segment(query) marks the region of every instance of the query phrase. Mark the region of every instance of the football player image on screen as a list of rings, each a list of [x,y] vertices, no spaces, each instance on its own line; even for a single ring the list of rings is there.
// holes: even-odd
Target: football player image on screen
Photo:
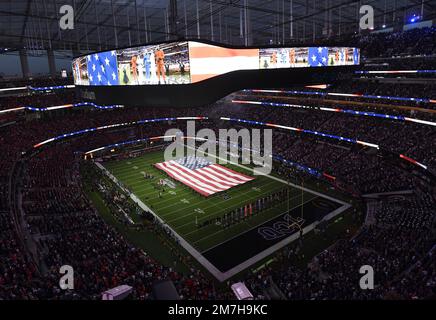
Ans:
[[[162,75],[163,82],[164,84],[166,80],[165,71],[165,60],[164,62],[165,55],[163,51],[164,50],[158,49],[155,53],[155,57],[157,69],[157,74],[159,85],[161,82],[161,77]]]
[[[145,76],[146,83],[149,83],[151,79],[151,64],[152,60],[151,57],[151,53],[148,52],[144,54],[143,63],[144,66]]]
[[[129,84],[129,78],[127,74],[127,66],[125,66],[123,70],[123,75],[122,79],[124,80],[122,80],[125,85]]]
[[[138,78],[137,61],[137,56],[132,56],[131,61],[130,60],[131,67],[132,77],[134,84],[138,84]]]
[[[295,61],[296,63],[295,54],[295,49],[293,48],[292,47],[289,51],[289,62],[291,67],[295,67]]]
[[[185,63],[184,65],[183,61],[179,61],[179,65],[181,76],[184,76],[185,74]]]
[[[271,56],[270,60],[270,64],[271,68],[276,68],[277,66],[277,53],[278,52],[274,51]]]
[[[277,67],[280,68],[284,68],[289,67],[289,57],[288,53],[286,49],[280,49],[279,54],[278,64]]]
[[[150,81],[153,83],[157,83],[157,74],[156,61],[154,53],[150,53],[150,77],[151,75]]]
[[[81,57],[74,60],[73,61],[73,71],[74,83],[78,85],[89,85],[88,73],[87,64],[87,57]]]
[[[143,58],[142,57],[138,55],[137,57],[137,61],[138,77],[138,84],[145,84],[144,66]]]
[[[167,61],[165,64],[165,73],[168,78],[170,74],[170,65]]]
[[[77,59],[73,62],[73,75],[75,83],[80,84],[81,81],[80,76],[80,61],[81,60]]]

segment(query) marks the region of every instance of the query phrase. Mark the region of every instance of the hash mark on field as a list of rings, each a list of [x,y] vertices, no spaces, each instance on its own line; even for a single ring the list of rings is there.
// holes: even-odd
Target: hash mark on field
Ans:
[[[189,204],[191,202],[185,198],[181,199],[180,201],[185,204]]]
[[[249,229],[237,234],[232,237],[226,239],[222,242],[202,251],[203,252],[204,252],[224,243],[233,239],[241,235],[246,233],[251,230],[268,222],[283,214],[287,212],[289,212],[295,208],[299,208],[297,207],[301,204],[298,204],[292,208],[288,211],[288,210],[278,215],[275,215],[267,220],[260,223],[255,224],[254,226]],[[197,245],[200,242],[204,240],[215,236],[220,233],[224,231],[225,230],[219,230],[199,239],[197,241],[193,242],[193,245]],[[308,200],[303,202],[303,205],[319,197],[317,196],[313,196],[315,197],[312,197]],[[243,221],[246,225],[250,226],[247,221]],[[266,210],[270,210],[274,208],[269,208]]]
[[[247,199],[243,199],[242,201],[238,201],[237,206],[236,204],[230,205],[232,206],[222,208],[219,203],[215,204],[210,205],[212,206],[207,206],[204,209],[208,210],[213,208],[214,207],[219,207],[219,209],[212,214],[209,214],[208,217],[212,219],[219,216],[226,211],[233,207],[237,207],[247,202]],[[191,213],[187,213],[182,216],[175,219],[170,220],[166,220],[169,224],[174,223],[172,222],[194,215]],[[184,227],[193,223],[192,220],[191,221],[177,226],[179,230]],[[299,195],[294,196],[299,198]],[[198,203],[194,203],[195,206]],[[180,211],[180,209],[178,210],[174,210],[176,211]],[[184,209],[191,207],[189,206]],[[191,232],[187,233],[190,234]],[[167,216],[171,214],[166,215]],[[195,229],[194,232],[196,231]]]
[[[200,214],[204,214],[205,213],[204,210],[200,209],[201,208],[197,208],[193,210],[195,211],[195,212]]]
[[[195,229],[189,232],[184,234],[184,238],[185,237],[189,235],[198,231],[198,229]],[[271,210],[275,210],[275,207],[269,207],[271,208],[267,208],[264,212],[271,212]],[[300,197],[298,194],[292,197],[291,196],[291,201],[292,200],[296,199]],[[183,224],[183,225],[177,227],[180,228],[181,228],[193,222],[191,220],[191,222]],[[249,225],[249,221],[244,221],[244,223]],[[197,242],[203,240],[202,238],[198,240],[197,241]],[[217,216],[219,215],[215,215],[215,217]],[[226,230],[222,230],[220,231],[224,231]],[[216,232],[214,233],[218,233],[220,232]],[[265,217],[265,214],[264,215]],[[213,216],[212,217],[213,219]]]
[[[172,210],[171,213],[166,214],[160,216],[164,219],[169,223],[173,223],[173,222],[187,217],[193,215],[191,214],[186,214],[181,216],[176,214],[179,212],[188,208],[190,207],[185,207],[187,208],[181,208],[176,210]],[[238,203],[242,204],[248,201],[248,200],[245,193],[241,193],[238,195],[233,197],[232,200],[234,200],[238,198],[242,198],[242,202],[238,201]],[[213,207],[219,206],[222,204],[218,203],[212,203],[209,207],[209,205],[204,209],[209,209]],[[227,207],[219,209],[214,215],[217,216],[218,212],[222,212],[226,210],[232,206],[228,207]],[[174,219],[168,221],[168,217],[173,215],[177,215],[178,217]],[[172,205],[166,206],[160,209],[168,208],[174,206],[174,204]],[[273,180],[272,182],[267,182],[266,185],[274,184]],[[196,205],[196,203],[195,202],[192,206]]]
[[[261,192],[261,188],[259,187],[252,187],[252,190],[259,192]]]

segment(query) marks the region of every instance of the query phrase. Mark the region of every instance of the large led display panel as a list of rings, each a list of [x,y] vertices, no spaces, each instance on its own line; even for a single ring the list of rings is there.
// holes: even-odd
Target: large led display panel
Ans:
[[[74,59],[72,64],[73,68],[73,72],[74,84],[77,85],[89,85],[88,69],[87,60],[87,56],[85,56]]]
[[[188,54],[188,42],[180,42],[178,43],[167,43],[156,45],[117,50],[116,52],[118,69],[118,85],[136,85],[159,84],[184,84],[191,83],[190,76],[190,64]]]
[[[100,86],[115,85],[151,85],[174,84],[187,84],[194,83],[227,73],[242,70],[253,70],[306,67],[322,67],[360,64],[359,48],[341,47],[306,47],[284,48],[231,48],[195,41],[185,41],[181,42],[165,43],[96,53],[80,57],[73,60],[73,69],[74,81],[76,85],[96,85]]]
[[[229,72],[240,70],[251,70],[259,69],[259,49],[235,49],[217,46],[199,42],[189,42],[189,57],[191,64],[191,79],[192,83],[200,81]]]

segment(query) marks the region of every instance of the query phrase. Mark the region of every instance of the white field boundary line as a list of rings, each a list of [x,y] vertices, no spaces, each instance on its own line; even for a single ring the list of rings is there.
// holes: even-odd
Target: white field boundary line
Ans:
[[[316,195],[323,198],[328,199],[334,202],[344,205],[350,205],[346,202],[329,196],[301,186],[292,183],[276,177],[271,175],[263,175],[269,178],[280,182],[286,185],[289,185],[297,189],[299,189]],[[227,161],[227,162],[236,166],[244,169],[252,173],[254,172],[254,168],[250,168],[246,166],[231,161],[214,155],[211,155],[215,158],[222,161]],[[194,148],[186,144],[184,144],[186,147],[192,150],[196,150],[196,148]],[[229,152],[226,153],[229,154]]]
[[[185,198],[189,196],[192,200],[192,196],[191,194],[185,195],[187,194],[181,194],[180,191],[177,195],[173,196],[173,199],[167,199],[158,203],[158,205],[160,205],[169,202],[167,201],[172,201]],[[180,211],[187,209],[191,207],[194,207],[198,204],[193,204],[186,207],[176,210],[174,210],[170,213],[163,215],[162,215],[165,219],[169,216],[175,215]],[[161,211],[163,209],[167,209],[175,206],[179,204],[177,203],[173,204],[160,207]],[[245,194],[238,196],[234,196],[230,199],[236,199]],[[206,206],[205,209],[207,209],[216,205],[217,204],[210,206]],[[271,184],[269,183],[267,184],[263,186],[268,186]],[[184,188],[184,185],[179,185]],[[249,186],[246,183],[245,186]],[[240,185],[241,187],[245,185]],[[253,183],[255,183],[254,180]],[[239,186],[234,186],[237,187]]]
[[[226,279],[220,271],[212,264],[198,251],[190,244],[169,226],[152,210],[147,206],[138,198],[131,192],[130,198],[144,210],[150,212],[160,223],[168,228],[178,240],[180,245],[186,250],[204,267],[221,282],[225,281]],[[103,171],[111,180],[115,182],[118,187],[120,187],[118,184],[118,179],[114,176],[102,165],[100,163],[94,162],[99,169]]]
[[[181,194],[180,192],[176,195],[172,196],[172,198],[161,201],[155,205],[160,205],[167,202],[172,202],[173,204],[158,208],[160,210],[169,208],[180,205],[177,203],[179,202],[173,203],[177,200],[185,198],[188,195]],[[168,217],[173,216],[178,216],[178,212],[191,208],[195,208],[198,204],[192,204],[188,206],[177,210],[172,210],[172,212],[164,215],[161,214],[161,217],[165,219],[169,224],[182,218],[182,216],[172,220],[168,220]],[[145,192],[146,194],[153,195],[159,193],[159,191],[153,190],[149,192],[145,189],[138,193],[134,193],[139,195]],[[133,189],[135,185],[140,185],[144,183],[143,181],[139,181],[129,185],[129,187]],[[217,206],[220,204],[214,204],[201,209],[207,210]],[[136,177],[139,173],[134,173],[132,174],[128,174],[127,177]],[[236,199],[236,198],[244,196],[244,194],[239,195],[241,196],[232,197],[232,199]],[[189,216],[194,215],[193,213],[188,214],[183,217]],[[126,176],[118,175],[121,179]],[[127,171],[128,173],[131,169],[129,167]],[[220,211],[226,211],[224,209]],[[180,226],[182,227],[187,224]],[[138,178],[134,180],[139,180]],[[266,184],[269,185],[271,184]]]
[[[193,244],[195,244],[209,237],[224,231],[225,230],[221,230],[214,232],[214,233],[207,236],[198,240]],[[301,197],[299,196],[301,195],[296,195],[292,197],[288,200],[293,200]],[[262,212],[263,213],[267,212],[274,209],[275,209],[275,207],[271,207]],[[197,231],[195,230],[185,234],[185,236],[193,233]],[[269,220],[259,223],[262,224],[266,222],[269,221]],[[243,232],[239,234],[242,234],[246,232],[246,231]],[[226,239],[225,242],[229,240],[230,239]],[[294,206],[293,208],[289,210],[291,210],[295,208]],[[259,224],[253,227],[253,228],[259,225]],[[216,244],[219,245],[223,243],[223,242],[222,243]],[[313,197],[312,200],[315,198],[317,197]],[[208,248],[207,250],[209,250]]]
[[[284,247],[299,238],[299,232],[295,232],[295,233],[252,257],[248,259],[240,264],[225,272],[221,273],[223,278],[227,279],[233,276],[246,269],[252,265],[258,262]],[[352,206],[349,204],[344,204],[344,205],[328,214],[320,221],[316,221],[309,225],[303,228],[303,235],[311,231],[322,221],[327,221],[338,215]]]
[[[281,179],[271,175],[263,175],[269,178],[284,183],[282,184],[293,186],[293,187],[319,196],[328,199],[332,201],[343,205],[347,204],[349,204],[343,201],[315,191],[292,183]],[[238,163],[233,162],[227,159],[224,159],[214,155],[210,155],[219,160],[226,161],[229,163],[254,173],[254,168],[250,168],[242,165]],[[196,149],[184,144],[186,147],[191,149],[196,150]],[[229,154],[229,152],[226,153]]]
[[[253,264],[259,261],[292,242],[296,240],[299,234],[295,233],[279,242],[267,249],[250,258],[226,272],[222,272],[219,270],[211,263],[196,249],[162,220],[159,216],[131,192],[130,196],[133,201],[139,205],[142,209],[150,212],[160,223],[168,228],[179,241],[179,244],[186,250],[204,267],[218,280],[222,282],[244,270]],[[330,219],[351,207],[351,205],[345,202],[306,188],[294,184],[270,175],[266,175],[267,177],[293,187],[319,196],[341,204],[343,205],[324,217],[321,221]],[[98,168],[104,172],[107,175],[121,188],[118,184],[118,179],[111,174],[106,168],[99,163],[95,162]],[[313,230],[320,221],[316,221],[311,224],[303,228],[303,235]],[[254,169],[252,169],[234,162],[227,160],[227,162],[244,169],[253,172]],[[215,158],[223,161],[226,160],[215,156]],[[188,148],[195,149],[185,144]]]
[[[172,220],[168,220],[168,217],[178,213],[180,211],[186,210],[188,208],[195,208],[199,204],[192,204],[187,207],[177,210],[165,215],[159,215],[169,224],[183,218],[194,215],[194,213],[190,213]],[[176,227],[179,231],[182,228],[195,223],[192,219],[192,221]],[[187,233],[183,233],[183,236],[186,237],[199,231],[194,228],[195,230]],[[207,206],[204,210],[209,210],[215,207],[220,206],[220,204],[212,204],[211,206]],[[178,205],[177,203],[171,205],[158,208],[160,210]],[[223,212],[234,206],[233,205],[225,208],[221,209],[217,212]],[[177,196],[172,199],[168,199],[162,202],[167,202],[171,201],[174,202],[178,196]],[[225,231],[220,230],[213,233],[212,235],[216,235]],[[244,194],[231,198],[234,199],[245,196]],[[291,198],[292,200],[301,196],[298,194]],[[203,238],[193,243],[194,245],[203,240]],[[239,202],[237,206],[243,204],[246,200]],[[271,182],[264,186],[267,186],[273,182]],[[217,213],[213,214],[217,216]],[[220,245],[220,243],[216,245]]]
[[[180,200],[184,198],[189,197],[192,199],[192,194],[188,193],[189,194],[184,194],[179,191],[178,191],[176,195],[170,195],[173,197],[170,199],[164,199],[155,204],[159,206],[168,202],[173,202],[176,200]],[[176,214],[177,213],[182,210],[195,206],[197,204],[194,204],[187,207],[176,210],[171,213],[162,216],[165,218],[170,215]],[[160,207],[160,210],[170,208],[179,204],[177,203]],[[140,191],[141,194],[146,191],[145,189]],[[237,196],[230,198],[233,199],[238,198],[238,196]],[[185,185],[179,185],[178,186],[182,187]],[[146,194],[152,194],[152,192],[150,192]],[[266,184],[270,186],[270,183]],[[244,184],[247,186],[248,186],[248,184]],[[188,190],[184,190],[182,191],[186,191]],[[204,208],[208,208],[210,207],[206,207]],[[237,187],[239,186],[234,186]]]
[[[295,233],[250,258],[238,265],[225,272],[220,272],[222,277],[228,279],[259,261],[263,259],[292,242],[296,240],[299,236],[299,232],[295,232]],[[342,206],[326,215],[319,221],[315,221],[311,224],[303,228],[303,235],[311,231],[322,221],[327,221],[338,215],[351,207],[351,205],[345,202],[306,188],[294,184],[270,175],[265,175],[272,179],[294,187],[295,188],[302,190],[320,197],[325,198],[337,203],[342,204]],[[234,165],[252,172],[255,170],[253,169],[216,156],[213,157],[223,161],[225,160]],[[253,229],[265,223],[265,222],[264,222],[250,229]],[[216,247],[228,241],[227,240],[215,246]],[[196,149],[184,144],[191,149]],[[203,253],[207,252],[207,250],[202,252]]]
[[[184,194],[179,191],[176,195],[171,195],[171,197],[160,201],[153,205],[159,205],[160,207],[159,210],[167,209],[179,205],[179,200],[181,200],[188,197],[192,198],[192,194]],[[191,208],[195,208],[198,207],[197,202],[186,207],[181,208],[177,210],[173,210],[169,213],[165,214],[161,214],[162,218],[166,219],[170,216],[176,215],[181,211]],[[138,195],[143,194],[151,195],[159,194],[159,191],[154,190],[148,191],[144,189],[139,192],[134,193]],[[212,204],[211,206],[207,206],[201,209],[207,210],[219,205],[220,204]],[[133,185],[138,185],[145,182],[137,182],[128,186],[133,189]],[[245,195],[241,194],[240,196],[236,196],[232,197],[232,200]],[[160,206],[165,203],[173,203],[165,206]],[[167,222],[170,223],[174,221],[180,219],[178,218]],[[272,183],[268,183],[263,186],[268,186]],[[180,187],[184,187],[181,184]],[[187,214],[190,216],[191,214]]]
[[[180,192],[176,192],[178,193],[170,198],[172,199],[167,199],[163,200],[156,204],[160,206],[162,204],[169,202],[174,203],[172,204],[164,207],[160,207],[160,210],[172,207],[178,205],[178,202],[174,200],[180,200],[187,197],[188,195]],[[142,185],[144,184],[143,180],[136,177],[139,173],[130,173],[126,175],[122,174],[117,174],[118,178],[119,176],[121,180],[124,180],[127,176],[127,178],[131,177],[135,177],[135,182],[137,179],[138,181],[131,184],[129,184],[129,188],[133,189],[137,186]],[[153,189],[150,185],[150,187],[146,189],[145,188],[139,192],[136,192],[137,196],[143,193],[153,196],[156,195],[161,191]],[[161,173],[163,178],[168,178],[168,175],[165,175]],[[173,212],[173,213],[177,213],[179,211],[185,209],[181,209]],[[130,172],[131,171],[130,167],[126,172]],[[183,185],[177,181],[177,185]],[[164,215],[160,215],[164,218],[166,218],[166,216]],[[117,171],[121,171],[124,169],[119,169],[121,170],[117,170]],[[188,196],[191,197],[191,195]],[[194,207],[194,205],[191,206]],[[162,172],[164,171],[159,171]],[[149,190],[151,191],[146,191]]]
[[[222,204],[218,203],[216,203],[205,207],[201,209],[203,210],[209,210],[215,207],[220,207],[220,209],[212,215],[218,215],[218,213],[225,212],[229,208],[233,206],[227,206],[223,208]],[[177,221],[181,219],[180,215],[179,217],[168,220],[168,223],[171,223]],[[246,199],[241,199],[243,200],[238,200],[238,204],[236,204],[236,206],[240,206],[241,205],[247,201]],[[232,197],[232,201],[233,200],[246,196],[246,194],[240,194],[240,195]],[[181,209],[178,210],[172,213],[170,213],[164,216],[165,219],[171,215],[172,216],[179,211],[183,210]],[[194,215],[194,213],[190,213],[186,215],[184,217]],[[191,207],[195,205],[191,205],[187,207]]]
[[[126,172],[124,173],[117,174],[123,181],[125,177],[126,178],[135,177],[139,174],[136,172],[131,173],[131,168],[125,168],[127,167],[123,168],[117,169],[118,172]],[[171,199],[164,200],[158,204],[158,205],[162,204],[166,202],[171,202],[174,204],[167,206],[159,208],[161,209],[165,209],[179,204],[174,202],[174,200],[177,200],[180,196],[181,200],[185,195],[182,195],[178,194]],[[133,159],[133,162],[130,164],[137,164],[142,163],[142,165],[147,165],[151,163],[153,163],[153,161],[146,161],[137,159]],[[129,185],[130,188],[135,188],[135,186],[143,184],[143,181],[138,181]],[[152,190],[147,194],[156,194],[160,191]],[[288,184],[287,182],[280,179],[278,180],[282,183]],[[244,169],[251,170],[251,168],[246,167],[242,166]],[[174,211],[172,214],[175,214],[182,209]],[[169,215],[162,215],[163,218],[165,218]],[[146,189],[142,190],[141,189],[141,193],[146,191],[144,190]],[[159,172],[163,172],[160,169]],[[167,177],[169,176],[165,175],[163,176]],[[140,180],[138,179],[140,178],[136,179],[134,180]]]
[[[235,238],[248,232],[264,224],[269,222],[274,219],[278,217],[276,216],[275,216],[252,227],[245,231],[225,240],[225,241],[211,247],[206,250],[202,251],[202,253],[204,253],[224,243],[234,239]],[[195,244],[205,239],[215,235],[217,232],[214,233],[209,235],[193,243]],[[303,203],[303,205],[317,198],[318,198],[318,196],[314,196],[308,200]],[[296,208],[298,208],[301,204],[298,205],[293,207],[288,210],[291,211]],[[287,212],[287,211],[283,212],[279,214],[281,215]]]
[[[226,211],[235,206],[233,205],[229,206],[227,206],[222,209],[219,210],[215,213],[213,215],[210,219],[213,219],[217,217],[218,215],[218,213],[222,213]],[[194,230],[190,232],[184,234],[184,236],[187,236],[192,234],[198,231],[199,230]],[[177,228],[182,228],[194,222],[189,222],[191,223],[187,223],[180,226]],[[239,201],[236,207],[240,206],[246,202],[246,200],[245,200],[241,202],[240,203]],[[215,234],[216,234],[220,232],[223,232],[223,230],[220,230],[214,233]],[[273,207],[266,210],[265,211],[273,209]],[[194,244],[201,240],[203,239],[197,240]],[[296,197],[300,197],[299,194],[298,196],[294,196]],[[217,206],[219,206],[219,204],[214,205]],[[234,197],[233,199],[237,198],[238,197]],[[293,199],[295,198],[290,198]],[[188,214],[191,215],[193,214]]]

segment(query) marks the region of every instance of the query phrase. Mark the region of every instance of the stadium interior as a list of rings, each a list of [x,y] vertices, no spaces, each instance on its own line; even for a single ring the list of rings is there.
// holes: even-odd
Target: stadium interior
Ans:
[[[436,2],[428,0],[349,1],[275,0],[17,0],[0,2],[0,300],[427,300],[436,298]],[[231,130],[252,135],[248,150],[239,135],[234,141],[220,135]],[[255,154],[268,164],[266,174],[256,174]],[[177,144],[183,155],[166,152]],[[255,132],[260,143],[255,147]]]

